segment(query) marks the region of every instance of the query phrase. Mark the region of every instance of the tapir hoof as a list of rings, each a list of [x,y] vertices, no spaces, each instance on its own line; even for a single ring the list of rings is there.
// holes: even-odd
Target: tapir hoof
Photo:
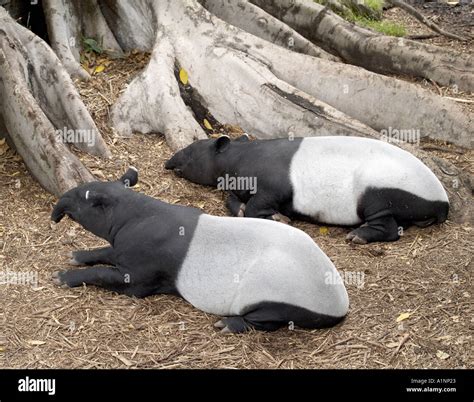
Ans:
[[[288,224],[292,221],[289,218],[279,213],[277,213],[271,216],[271,217],[274,221],[286,224]]]
[[[245,217],[245,214],[246,204],[242,203],[239,208],[239,210],[237,216],[240,217]]]
[[[360,237],[356,234],[352,232],[351,232],[346,236],[346,240],[350,241],[355,244],[360,244],[360,245],[369,243],[367,241],[367,240]]]
[[[61,272],[59,271],[54,271],[52,275],[52,280],[54,284],[61,287],[66,288],[68,287],[67,284],[62,281],[61,276]]]
[[[226,325],[220,332],[220,334],[232,334],[233,332],[234,331],[230,330]]]
[[[218,320],[214,325],[215,328],[221,329],[220,332],[220,334],[230,334],[234,332],[226,325],[226,323],[222,320]]]
[[[79,266],[82,264],[80,262],[76,260],[74,252],[71,252],[67,255],[70,257],[69,262],[70,265]]]
[[[225,328],[226,326],[226,325],[222,320],[220,320],[218,321],[214,324],[215,329],[216,328]]]

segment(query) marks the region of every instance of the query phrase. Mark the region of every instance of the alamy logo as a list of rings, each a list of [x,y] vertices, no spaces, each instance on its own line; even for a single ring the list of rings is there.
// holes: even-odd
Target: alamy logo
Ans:
[[[35,379],[27,377],[18,381],[18,392],[46,392],[50,395],[55,395],[55,379]]]
[[[217,178],[217,189],[225,191],[249,191],[252,195],[256,194],[257,190],[257,177],[250,177],[230,176],[226,173],[225,176]]]
[[[85,129],[79,129],[75,130],[65,127],[56,131],[57,138],[64,143],[83,143],[90,147],[95,146],[96,134],[95,130]]]
[[[361,271],[341,271],[340,273],[336,271],[325,272],[325,284],[331,285],[344,284],[348,286],[355,286],[359,289],[363,289],[365,284],[365,273]]]
[[[419,145],[421,137],[419,129],[399,129],[388,127],[388,130],[383,128],[380,132],[381,136],[381,140],[386,142],[398,144],[399,143],[406,143]]]
[[[0,285],[23,285],[25,286],[29,285],[33,287],[38,287],[38,272],[31,271],[23,272],[19,272],[7,270],[8,271],[0,271]]]

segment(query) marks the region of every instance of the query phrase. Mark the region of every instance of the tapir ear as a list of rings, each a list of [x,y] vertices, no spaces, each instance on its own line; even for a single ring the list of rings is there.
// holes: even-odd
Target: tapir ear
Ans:
[[[244,134],[235,140],[235,141],[240,142],[249,142],[250,140],[249,134],[245,133]]]
[[[222,136],[218,138],[217,139],[215,144],[216,152],[217,153],[221,153],[225,151],[228,147],[231,141],[229,136]]]
[[[113,198],[107,194],[103,193],[101,193],[91,190],[87,190],[85,194],[85,199],[90,202],[91,202],[93,206],[107,206],[112,204],[113,202]]]
[[[126,173],[119,179],[125,186],[126,187],[132,187],[136,185],[138,181],[138,171],[135,167],[131,166],[130,166]]]

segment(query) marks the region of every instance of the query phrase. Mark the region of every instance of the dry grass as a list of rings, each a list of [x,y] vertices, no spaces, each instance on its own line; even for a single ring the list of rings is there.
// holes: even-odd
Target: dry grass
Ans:
[[[341,271],[365,273],[364,287],[347,284],[351,305],[347,319],[335,328],[324,330],[280,330],[274,333],[252,332],[240,335],[222,336],[212,327],[217,318],[199,311],[180,299],[168,296],[156,296],[138,300],[91,287],[65,289],[54,286],[50,280],[51,272],[67,267],[68,251],[96,247],[103,243],[68,219],[54,226],[49,218],[55,199],[38,186],[15,153],[4,146],[0,148],[0,234],[0,271],[38,273],[38,286],[1,285],[1,302],[0,366],[33,368],[44,367],[81,368],[207,368],[211,367],[254,368],[386,368],[472,367],[472,288],[471,275],[474,246],[471,226],[448,223],[424,229],[410,228],[399,242],[355,247],[344,242],[347,229],[331,227],[327,231],[314,224],[294,223],[313,237]],[[115,179],[131,164],[140,169],[140,184],[137,190],[169,202],[200,207],[211,214],[226,215],[222,192],[192,184],[164,170],[163,163],[172,153],[159,135],[135,135],[129,139],[116,138],[108,125],[109,108],[129,80],[146,62],[147,56],[136,54],[127,59],[111,61],[106,70],[88,83],[78,83],[83,98],[102,132],[114,155],[109,162],[81,154],[82,161],[101,179]],[[461,154],[438,151],[464,169],[473,169],[473,152]],[[407,311],[413,314],[398,324],[396,318]]]

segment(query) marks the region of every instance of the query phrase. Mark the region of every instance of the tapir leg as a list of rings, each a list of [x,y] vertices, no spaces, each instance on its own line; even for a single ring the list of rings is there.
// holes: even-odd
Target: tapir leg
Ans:
[[[229,193],[226,204],[228,208],[232,215],[233,216],[240,217],[244,217],[246,206],[246,204],[241,201],[235,194],[231,193]]]
[[[395,241],[399,239],[398,225],[393,216],[389,215],[371,220],[368,220],[365,224],[349,233],[346,238],[356,244],[364,244],[374,242],[378,242]]]
[[[54,272],[52,277],[54,284],[70,287],[74,287],[81,286],[82,284],[98,286],[103,288],[132,296],[134,295],[140,297],[145,296],[134,290],[135,286],[131,285],[133,281],[129,274],[125,274],[115,267],[105,266],[95,266],[90,268],[80,269],[74,269],[61,272]]]
[[[225,317],[214,325],[218,328],[222,328],[221,332],[226,333],[240,333],[253,329],[265,331],[274,331],[284,327],[291,329],[295,326],[312,329],[319,328],[327,328],[335,325],[343,320],[345,316],[331,316],[310,311],[302,307],[280,302],[261,302],[250,307],[248,312],[240,316]]]
[[[271,200],[266,196],[260,192],[256,195],[250,198],[245,207],[245,217],[268,219],[283,223],[289,223],[290,219],[278,212],[277,208]]]
[[[112,247],[107,247],[91,250],[83,250],[73,251],[71,257],[70,264],[75,265],[86,265],[90,266],[99,264],[112,265],[116,265],[115,256],[114,251]]]

